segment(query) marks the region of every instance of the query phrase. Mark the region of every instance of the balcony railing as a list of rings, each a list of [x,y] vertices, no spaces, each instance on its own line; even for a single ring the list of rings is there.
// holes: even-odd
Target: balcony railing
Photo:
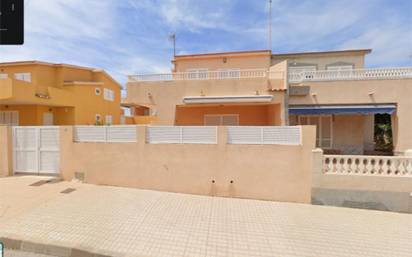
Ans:
[[[330,71],[326,70],[316,71],[307,71],[296,73],[289,73],[289,82],[294,83],[298,83],[304,81],[323,81],[346,80],[363,80],[386,79],[395,79],[412,78],[412,67],[407,67],[405,68],[387,68],[365,69],[342,70],[336,71],[337,70]]]
[[[156,74],[145,74],[133,75],[129,76],[129,81],[134,82],[138,81],[142,82],[159,81],[168,81],[191,80],[224,80],[231,79],[229,80],[238,79],[267,78],[274,79],[283,78],[283,72],[269,72],[265,69],[233,69],[231,70],[203,71],[183,72],[170,73]]]

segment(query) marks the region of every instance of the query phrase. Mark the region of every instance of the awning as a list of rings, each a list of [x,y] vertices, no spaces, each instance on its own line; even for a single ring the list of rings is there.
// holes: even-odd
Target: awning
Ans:
[[[186,104],[199,104],[220,103],[254,103],[271,102],[273,98],[273,96],[271,95],[245,95],[241,96],[188,96],[183,98],[183,102]]]
[[[330,106],[332,105],[316,106],[289,106],[289,114],[294,115],[305,115],[328,114],[393,114],[396,110],[396,105],[392,104],[383,104],[379,105],[336,105]]]

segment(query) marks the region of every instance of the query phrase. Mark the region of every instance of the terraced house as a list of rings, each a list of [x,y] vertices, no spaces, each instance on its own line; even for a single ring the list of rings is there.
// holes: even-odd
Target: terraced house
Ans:
[[[127,97],[122,105],[131,109],[131,117],[125,119],[127,123],[145,123],[167,125],[231,125],[250,126],[317,125],[317,145],[327,153],[342,154],[376,154],[375,134],[376,118],[388,118],[387,124],[392,132],[392,153],[400,155],[412,147],[412,68],[365,68],[365,56],[371,53],[371,49],[352,50],[274,54],[270,50],[180,55],[171,60],[175,68],[168,74],[156,74],[130,75],[127,87]]]
[[[102,70],[65,64],[57,64],[34,61],[0,63],[0,125],[71,125],[118,124],[120,120],[120,94],[121,86],[108,74]]]

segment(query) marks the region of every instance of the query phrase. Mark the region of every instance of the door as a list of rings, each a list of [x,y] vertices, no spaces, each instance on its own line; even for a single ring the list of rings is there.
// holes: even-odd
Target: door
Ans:
[[[46,126],[53,126],[54,124],[54,117],[52,112],[47,112],[43,113],[43,125]]]
[[[60,159],[59,152],[59,127],[13,127],[14,173],[48,174],[58,174],[59,172]]]

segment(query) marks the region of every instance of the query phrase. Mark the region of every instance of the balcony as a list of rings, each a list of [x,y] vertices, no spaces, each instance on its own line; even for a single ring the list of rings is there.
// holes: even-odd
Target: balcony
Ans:
[[[133,75],[129,76],[129,82],[147,82],[170,81],[181,81],[204,80],[225,80],[248,79],[262,78],[273,79],[283,79],[283,72],[278,71],[270,72],[265,69],[233,69],[229,70],[204,71],[182,72],[169,73],[155,74],[145,74]]]
[[[350,80],[367,80],[390,79],[399,79],[412,78],[412,67],[406,67],[404,68],[387,68],[365,69],[339,70],[333,70],[308,71],[296,73],[289,73],[288,77],[290,83],[298,83],[306,81],[327,81]]]

